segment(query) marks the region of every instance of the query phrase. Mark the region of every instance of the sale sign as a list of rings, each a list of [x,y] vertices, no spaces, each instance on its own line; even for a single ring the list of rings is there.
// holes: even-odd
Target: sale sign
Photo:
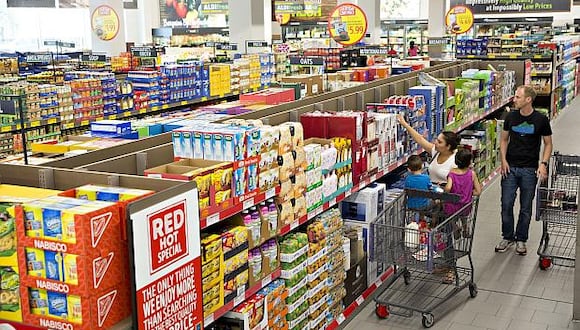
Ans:
[[[447,13],[445,17],[446,26],[448,31],[455,34],[460,34],[464,33],[468,31],[472,28],[474,21],[474,16],[472,12],[468,7],[464,6],[453,6]]]
[[[130,205],[131,234],[133,250],[135,293],[134,328],[142,330],[172,330],[201,329],[203,318],[200,236],[197,189],[193,188],[153,203],[145,199]]]
[[[367,19],[366,15],[362,9],[356,5],[349,3],[343,3],[335,8],[329,17],[328,24],[329,32],[332,38],[337,42],[345,46],[350,46],[355,44],[364,38],[367,30]]]

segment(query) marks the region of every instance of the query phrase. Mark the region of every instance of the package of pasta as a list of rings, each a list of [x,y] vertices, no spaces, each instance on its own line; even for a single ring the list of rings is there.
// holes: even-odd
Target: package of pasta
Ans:
[[[15,220],[13,216],[8,212],[8,208],[13,207],[8,204],[0,204],[0,257],[6,257],[14,255],[16,251],[16,241]]]

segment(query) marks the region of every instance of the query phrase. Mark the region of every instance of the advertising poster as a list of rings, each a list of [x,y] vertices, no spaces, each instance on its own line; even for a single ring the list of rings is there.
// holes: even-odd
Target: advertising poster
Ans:
[[[215,27],[228,27],[229,0],[160,0],[160,11],[161,25],[167,27],[192,27],[196,28]]]
[[[469,8],[465,6],[457,6],[450,8],[445,17],[445,21],[448,33],[460,34],[464,33],[468,31],[472,28],[474,22],[474,18],[473,14]]]
[[[469,7],[474,14],[501,14],[524,13],[560,12],[570,12],[571,8],[571,0],[528,0],[524,1],[512,0],[450,0],[450,6],[463,5]]]
[[[7,0],[7,6],[8,8],[15,7],[24,7],[33,8],[37,7],[42,8],[55,8],[56,5],[55,0]]]
[[[203,314],[201,276],[200,235],[197,189],[184,189],[180,187],[184,191],[168,198],[164,198],[153,205],[135,208],[130,206],[131,235],[133,251],[135,294],[134,329],[145,330],[202,329]]]
[[[273,3],[273,12],[274,20],[276,20],[282,24],[286,24],[290,22],[321,21],[326,21],[332,11],[337,5],[337,0],[313,0],[293,1],[275,0]],[[294,7],[299,10],[291,12],[290,9]]]
[[[328,22],[330,35],[335,41],[345,46],[354,45],[364,38],[367,28],[367,20],[366,15],[362,9],[356,5],[348,3],[344,3],[335,8],[329,17]]]
[[[120,22],[119,17],[115,10],[111,7],[107,5],[101,5],[95,8],[91,14],[91,27],[93,32],[100,40],[107,41],[111,40],[115,38],[119,32],[120,26]]]

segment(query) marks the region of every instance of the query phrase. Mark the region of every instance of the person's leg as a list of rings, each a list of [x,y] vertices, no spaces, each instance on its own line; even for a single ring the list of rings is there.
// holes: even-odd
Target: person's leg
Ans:
[[[520,189],[520,209],[516,231],[515,240],[525,242],[528,240],[529,229],[532,211],[533,201],[535,194],[537,181],[536,170],[533,168],[522,168],[519,172],[518,178]]]
[[[514,213],[513,211],[518,184],[516,174],[520,170],[517,168],[511,168],[510,172],[501,180],[501,207],[502,229],[502,237],[507,240],[514,241]]]

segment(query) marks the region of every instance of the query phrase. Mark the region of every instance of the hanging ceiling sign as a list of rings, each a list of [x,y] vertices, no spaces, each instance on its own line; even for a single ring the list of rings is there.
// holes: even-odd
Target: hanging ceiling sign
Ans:
[[[229,9],[229,5],[228,0],[202,0],[201,3],[201,12],[203,15],[222,14],[226,14],[227,16]]]
[[[110,41],[116,37],[120,29],[120,20],[118,15],[115,10],[111,7],[107,5],[101,5],[94,9],[91,16],[91,26],[93,31],[99,39],[106,41]]]
[[[473,14],[469,8],[465,6],[455,6],[450,9],[446,14],[445,19],[447,30],[451,33],[457,34],[461,34],[466,32],[472,28],[474,22],[474,18]]]
[[[463,5],[469,7],[474,14],[501,14],[524,13],[559,12],[571,12],[571,1],[569,0],[517,0],[450,0],[450,6]]]
[[[343,3],[334,9],[328,19],[328,26],[331,37],[337,42],[345,46],[354,45],[364,38],[367,30],[367,18],[365,13],[359,6],[349,3]]]

